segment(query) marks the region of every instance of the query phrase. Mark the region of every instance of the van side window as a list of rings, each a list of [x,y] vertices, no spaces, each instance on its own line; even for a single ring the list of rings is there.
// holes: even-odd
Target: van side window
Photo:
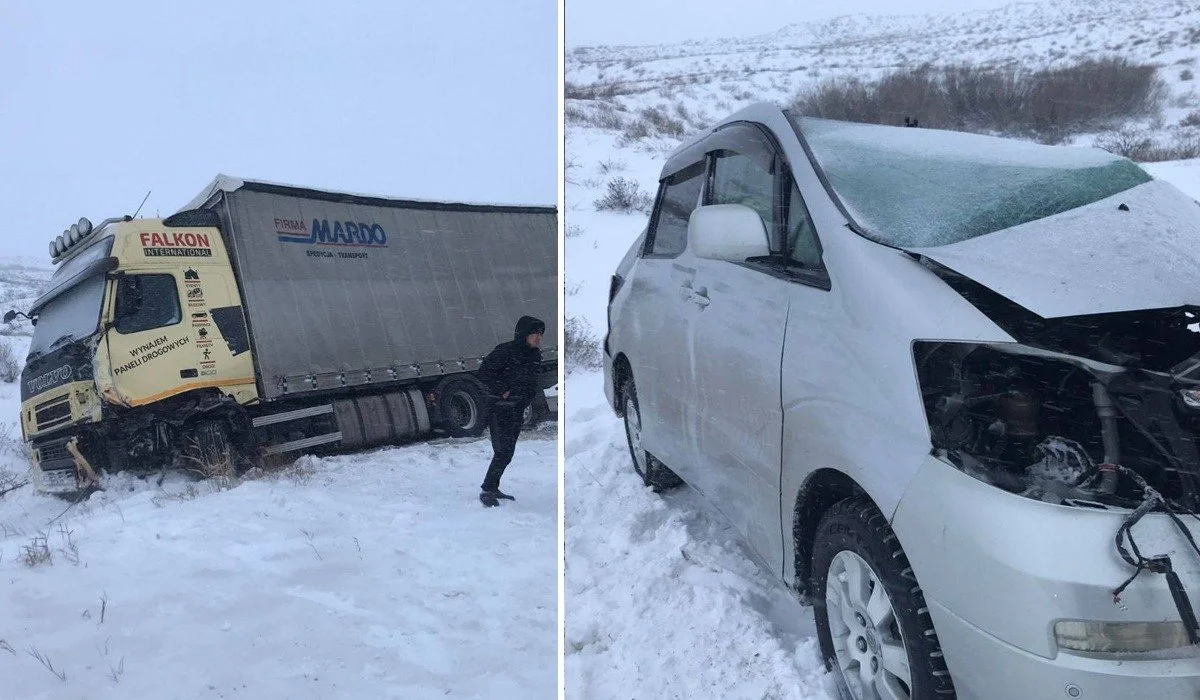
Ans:
[[[790,258],[810,268],[822,268],[821,249],[814,224],[797,185],[792,181],[787,213],[787,250]]]
[[[127,274],[118,279],[114,327],[118,333],[129,334],[176,324],[181,321],[181,311],[175,277],[168,274]]]
[[[710,204],[740,204],[755,210],[761,217],[768,233],[771,252],[782,253],[784,246],[778,234],[783,217],[776,194],[778,162],[774,147],[758,128],[747,125],[737,124],[718,131],[714,141],[712,178],[708,198]]]
[[[776,239],[776,222],[774,202],[774,158],[768,158],[765,163],[761,159],[729,151],[719,151],[715,155],[711,204],[741,204],[758,212],[771,239],[772,252],[780,252],[782,247]]]
[[[663,256],[677,256],[686,249],[688,224],[691,214],[698,205],[704,180],[704,163],[700,162],[676,173],[663,182],[657,210],[655,214],[653,227],[648,236],[646,253],[650,255]]]

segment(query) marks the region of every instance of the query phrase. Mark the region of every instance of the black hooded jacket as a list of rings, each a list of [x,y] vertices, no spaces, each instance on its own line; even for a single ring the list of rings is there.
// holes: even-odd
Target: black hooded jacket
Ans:
[[[490,394],[497,405],[513,407],[522,412],[533,400],[539,387],[542,356],[540,349],[527,346],[526,337],[535,332],[544,332],[545,324],[540,319],[523,315],[517,322],[514,332],[514,340],[497,345],[485,358],[476,376],[487,386]],[[506,399],[501,398],[507,391],[510,396]]]

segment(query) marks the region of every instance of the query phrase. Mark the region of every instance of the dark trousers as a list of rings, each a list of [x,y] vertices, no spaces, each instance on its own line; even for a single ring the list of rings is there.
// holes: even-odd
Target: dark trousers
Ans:
[[[489,423],[490,437],[494,454],[481,487],[483,491],[498,490],[501,477],[512,459],[520,432],[522,413],[511,407],[496,405],[492,411]]]

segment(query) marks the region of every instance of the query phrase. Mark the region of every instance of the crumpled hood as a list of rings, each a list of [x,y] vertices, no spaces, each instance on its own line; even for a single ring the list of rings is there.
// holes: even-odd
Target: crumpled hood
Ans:
[[[923,255],[987,287],[1044,318],[1051,318],[1200,304],[1200,205],[1166,182],[1155,180],[1083,207],[962,242],[943,246],[906,248],[907,252]]]

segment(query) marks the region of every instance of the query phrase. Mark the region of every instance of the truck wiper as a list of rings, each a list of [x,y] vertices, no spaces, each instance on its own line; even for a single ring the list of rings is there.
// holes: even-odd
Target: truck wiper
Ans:
[[[53,348],[58,346],[65,341],[71,342],[77,339],[73,334],[68,333],[60,337],[53,342],[49,347]]]

